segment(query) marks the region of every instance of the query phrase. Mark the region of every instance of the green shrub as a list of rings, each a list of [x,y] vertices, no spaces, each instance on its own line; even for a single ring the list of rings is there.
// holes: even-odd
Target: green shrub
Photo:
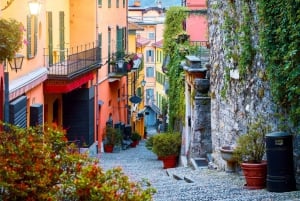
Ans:
[[[180,152],[181,142],[181,135],[178,133],[162,133],[155,135],[153,139],[153,146],[152,150],[156,155],[160,157],[163,156],[175,155],[178,156]]]
[[[130,139],[133,141],[137,141],[141,140],[141,135],[139,133],[135,132],[134,131],[131,135]]]
[[[135,182],[131,182],[128,177],[124,174],[120,168],[103,171],[99,164],[99,160],[90,158],[85,154],[81,154],[75,151],[74,145],[68,145],[67,140],[63,131],[45,127],[22,129],[15,126],[5,125],[6,131],[0,131],[0,200],[23,200],[38,201],[42,200],[69,201],[83,201],[87,200],[91,201],[95,200],[116,201],[120,200],[137,201],[152,200],[152,196],[155,192],[149,182],[143,183]]]
[[[254,122],[249,124],[248,132],[247,133],[240,136],[237,141],[237,146],[234,150],[234,156],[239,162],[260,163],[262,160],[265,153],[265,138],[266,134],[270,131],[270,127],[265,120],[260,117]]]

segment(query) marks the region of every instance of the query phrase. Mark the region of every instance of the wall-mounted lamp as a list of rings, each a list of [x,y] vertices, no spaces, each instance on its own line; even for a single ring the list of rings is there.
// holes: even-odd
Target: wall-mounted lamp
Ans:
[[[16,54],[14,58],[13,59],[8,61],[9,64],[12,70],[15,70],[16,72],[22,68],[23,58],[24,60],[24,55],[20,54]]]
[[[40,11],[41,5],[41,3],[36,0],[32,0],[28,2],[30,13],[32,15],[38,15]]]
[[[121,59],[117,61],[117,65],[119,69],[122,69],[124,64],[124,60],[122,59]]]
[[[144,87],[146,85],[146,81],[144,79],[141,81],[141,85]]]

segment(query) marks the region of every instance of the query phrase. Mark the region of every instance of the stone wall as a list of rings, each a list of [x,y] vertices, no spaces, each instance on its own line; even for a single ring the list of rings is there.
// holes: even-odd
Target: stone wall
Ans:
[[[210,73],[211,109],[211,126],[213,150],[213,159],[220,169],[225,169],[225,162],[221,159],[219,150],[222,145],[231,145],[235,144],[237,137],[246,132],[247,123],[254,120],[257,116],[261,115],[267,118],[269,123],[272,125],[273,130],[277,130],[277,121],[273,114],[276,109],[276,105],[271,102],[270,88],[265,78],[265,68],[259,53],[256,53],[251,70],[247,72],[245,77],[240,76],[236,62],[227,57],[230,48],[228,45],[235,45],[239,48],[239,41],[228,42],[228,30],[224,29],[225,19],[225,12],[230,11],[229,3],[234,3],[236,7],[237,16],[243,16],[238,13],[242,10],[239,1],[230,1],[208,0],[208,7],[209,35],[211,69]],[[252,43],[253,47],[258,47],[258,31],[252,28]],[[254,24],[257,19],[257,13],[255,5],[251,5],[251,13],[253,14]],[[225,78],[226,68],[230,68],[229,80],[227,82]],[[221,96],[223,88],[228,83],[228,88],[224,97]]]

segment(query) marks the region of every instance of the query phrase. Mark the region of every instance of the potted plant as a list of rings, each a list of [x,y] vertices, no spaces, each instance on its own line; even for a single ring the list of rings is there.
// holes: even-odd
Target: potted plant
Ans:
[[[132,139],[131,147],[136,147],[137,144],[138,146],[138,144],[141,139],[141,135],[139,133],[135,132],[133,132],[130,137],[131,141]]]
[[[179,155],[180,151],[181,143],[181,135],[178,133],[161,133],[154,136],[153,139],[152,151],[162,160],[164,165],[164,169],[169,168],[176,167],[177,163],[177,159]]]
[[[107,127],[106,128],[105,139],[104,144],[104,148],[105,152],[112,153],[115,145],[121,145],[122,140],[122,136],[118,129],[109,126]]]
[[[240,136],[237,141],[237,145],[234,151],[234,156],[240,164],[244,174],[246,181],[245,187],[249,189],[261,189],[266,187],[267,162],[263,158],[266,150],[265,139],[266,134],[270,131],[270,127],[261,116],[254,122],[249,124],[247,133]]]

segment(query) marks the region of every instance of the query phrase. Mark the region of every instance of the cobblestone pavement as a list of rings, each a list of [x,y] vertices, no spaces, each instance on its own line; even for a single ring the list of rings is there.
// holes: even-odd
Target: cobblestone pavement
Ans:
[[[136,148],[131,148],[115,153],[102,153],[99,155],[100,159],[100,166],[105,169],[109,169],[113,167],[122,167],[125,173],[134,181],[140,181],[147,178],[158,192],[154,195],[154,201],[296,201],[300,200],[300,191],[296,191],[280,193],[269,192],[265,189],[261,190],[248,190],[243,188],[244,182],[244,177],[237,174],[227,173],[223,171],[211,170],[204,168],[193,170],[192,168],[180,167],[168,169],[162,169],[163,165],[152,152],[146,149],[145,144],[145,140],[142,140]]]

